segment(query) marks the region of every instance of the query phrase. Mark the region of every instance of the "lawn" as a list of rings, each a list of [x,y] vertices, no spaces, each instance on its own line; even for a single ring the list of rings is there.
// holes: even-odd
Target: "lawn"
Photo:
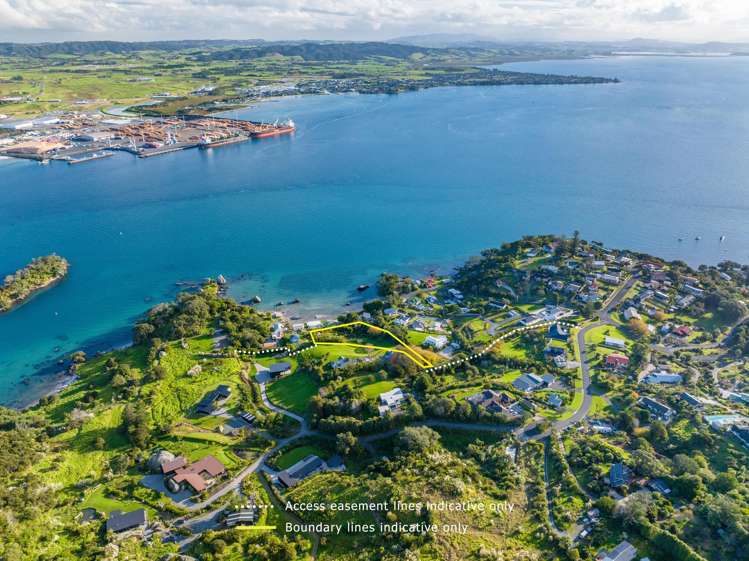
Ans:
[[[590,346],[595,345],[603,345],[603,342],[606,336],[622,339],[627,343],[632,343],[631,339],[625,333],[623,330],[613,326],[603,325],[594,328],[588,331],[585,336],[586,345]],[[617,349],[612,349],[613,353]]]
[[[378,380],[376,375],[372,374],[368,374],[347,379],[344,383],[353,389],[362,391],[366,399],[372,399],[376,398],[382,393],[390,390],[397,386],[397,383],[391,380]]]
[[[170,435],[158,440],[158,445],[176,455],[182,455],[192,462],[200,459],[207,455],[212,455],[226,466],[230,470],[234,470],[242,466],[244,462],[232,452],[230,447],[225,444],[193,436]]]
[[[521,346],[519,338],[514,338],[512,339],[503,341],[497,344],[494,348],[495,352],[506,357],[520,359],[529,359],[526,350]]]
[[[297,371],[297,372],[273,382],[267,387],[267,393],[268,397],[272,403],[278,406],[292,411],[302,415],[306,414],[310,399],[318,393],[319,386],[313,376],[307,372],[303,371]]]
[[[273,463],[277,469],[282,470],[287,469],[299,461],[312,454],[316,455],[323,459],[327,459],[329,455],[329,452],[317,446],[311,445],[304,445],[292,449],[284,453],[275,459]]]
[[[589,417],[603,416],[607,414],[611,411],[611,407],[603,396],[593,395],[592,400],[591,407],[588,414]]]
[[[153,510],[146,506],[136,501],[128,500],[121,500],[105,496],[105,486],[98,486],[92,493],[87,496],[85,500],[81,503],[80,508],[93,508],[100,512],[107,514],[115,510],[119,510],[124,512],[128,512],[140,508],[144,508],[150,511],[153,516]]]

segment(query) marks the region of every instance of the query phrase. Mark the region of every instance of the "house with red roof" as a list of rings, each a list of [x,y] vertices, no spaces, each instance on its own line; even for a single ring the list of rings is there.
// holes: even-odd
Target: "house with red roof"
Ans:
[[[226,468],[221,462],[210,454],[193,463],[188,464],[185,458],[180,456],[171,461],[163,463],[161,467],[165,478],[165,484],[170,491],[177,493],[186,489],[191,489],[196,493],[200,493],[215,483],[217,479],[226,474]]]
[[[625,355],[617,353],[612,353],[607,356],[605,360],[605,366],[607,369],[616,370],[627,368],[629,365],[629,358]]]

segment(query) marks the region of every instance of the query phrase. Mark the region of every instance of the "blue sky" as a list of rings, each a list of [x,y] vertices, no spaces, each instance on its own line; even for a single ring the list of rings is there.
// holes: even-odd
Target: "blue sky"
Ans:
[[[0,0],[0,41],[48,41],[93,39],[138,40],[193,38],[227,38],[376,40],[423,33],[467,33],[508,40],[599,40],[641,37],[687,41],[723,40],[728,41],[749,41],[749,0],[311,0]]]

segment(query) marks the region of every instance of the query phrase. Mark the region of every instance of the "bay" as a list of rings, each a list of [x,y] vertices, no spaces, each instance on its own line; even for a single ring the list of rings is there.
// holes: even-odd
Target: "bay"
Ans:
[[[272,120],[293,117],[298,127],[295,135],[202,151],[194,150],[141,160],[126,154],[75,166],[0,160],[0,274],[14,271],[35,256],[55,252],[72,262],[70,278],[11,313],[0,316],[0,402],[19,406],[38,393],[50,379],[32,375],[51,365],[59,355],[81,348],[105,348],[128,342],[132,322],[154,303],[174,297],[179,283],[222,274],[232,280],[232,294],[241,300],[259,293],[267,306],[300,298],[292,314],[334,313],[362,297],[354,289],[359,283],[372,283],[382,270],[421,275],[435,268],[445,270],[484,248],[528,234],[581,232],[583,237],[695,264],[749,259],[749,58],[614,57],[597,59],[516,63],[505,68],[528,71],[619,77],[619,85],[442,88],[397,95],[345,95],[283,98],[230,114],[244,118]]]

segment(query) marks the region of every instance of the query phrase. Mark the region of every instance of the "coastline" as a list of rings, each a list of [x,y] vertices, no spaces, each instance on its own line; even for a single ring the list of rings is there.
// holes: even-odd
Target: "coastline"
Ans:
[[[0,315],[8,314],[26,304],[34,298],[44,292],[52,288],[53,288],[66,279],[69,273],[67,268],[63,275],[51,279],[42,285],[35,288],[26,295],[18,298],[12,301],[9,307],[4,309],[0,308]]]

